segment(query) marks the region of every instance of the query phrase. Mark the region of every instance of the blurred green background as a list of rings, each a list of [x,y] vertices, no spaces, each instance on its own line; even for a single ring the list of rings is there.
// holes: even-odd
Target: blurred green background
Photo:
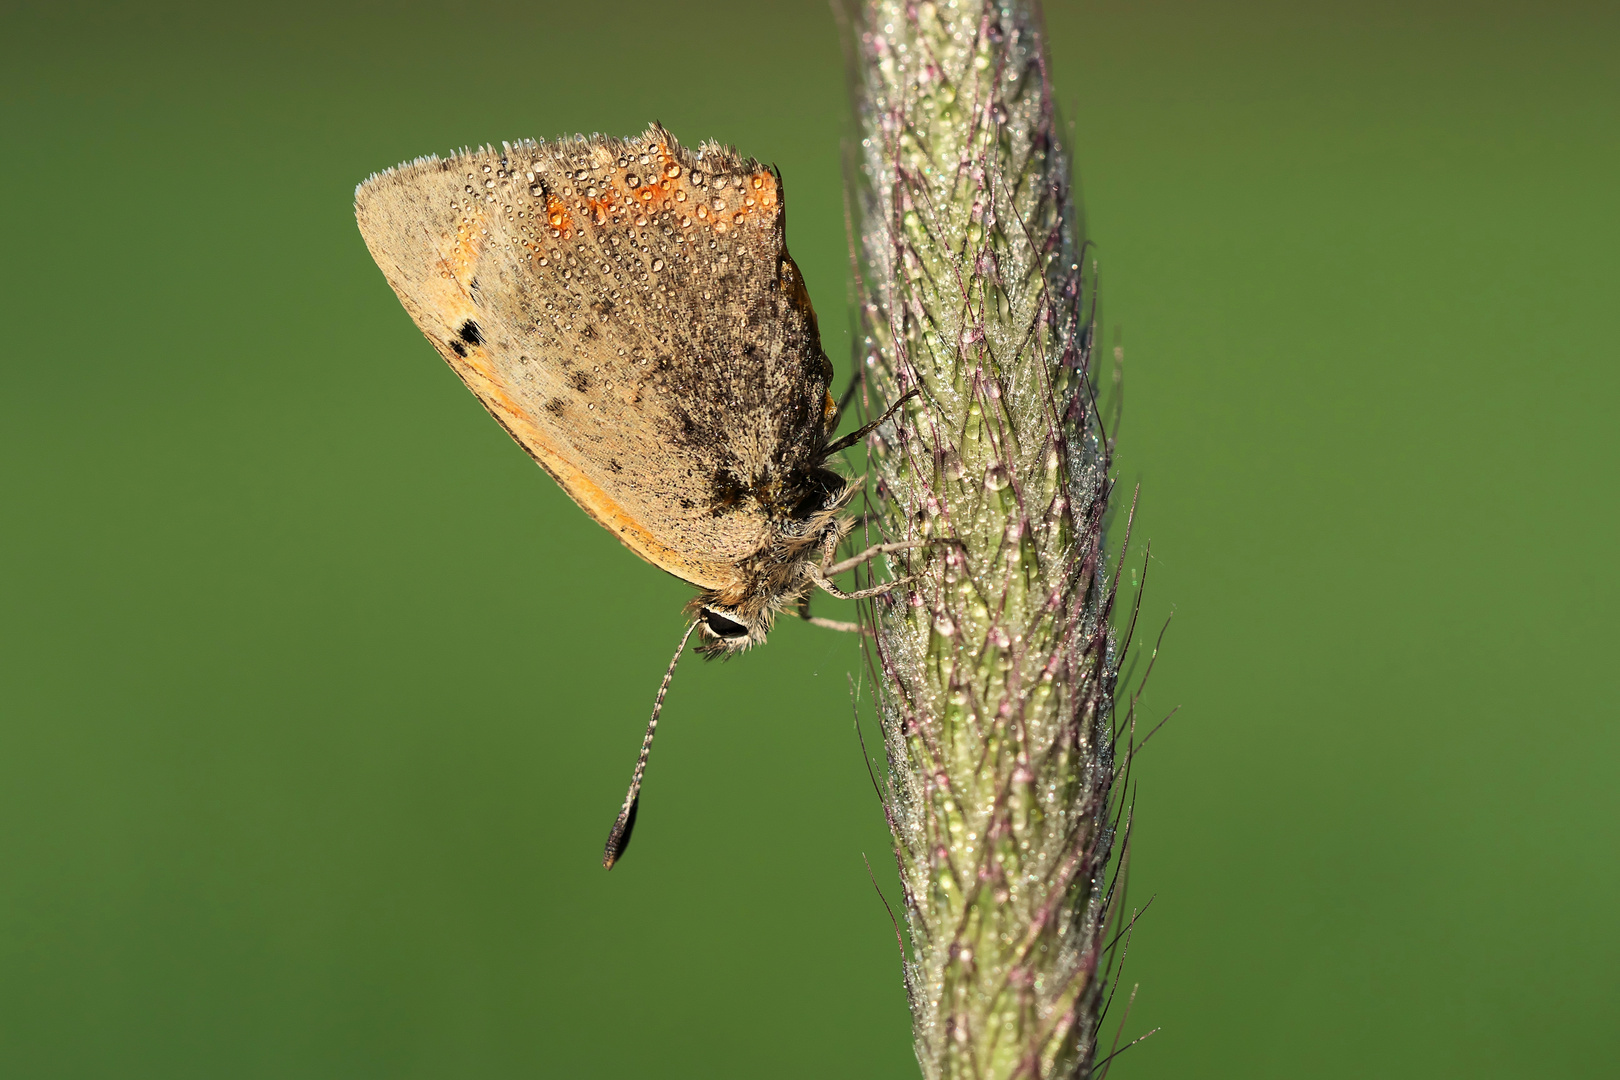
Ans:
[[[8,1077],[903,1077],[915,1074],[892,931],[861,859],[892,883],[886,836],[853,735],[846,674],[859,668],[856,642],[793,623],[741,662],[681,667],[632,852],[610,876],[597,864],[688,589],[636,560],[587,520],[487,417],[415,330],[366,254],[350,215],[353,184],[400,159],[482,141],[667,124],[686,141],[717,137],[784,168],[792,239],[841,373],[849,361],[840,147],[847,121],[837,30],[825,4],[495,5],[8,5],[3,23],[5,357],[0,384],[0,1073]],[[1052,55],[1103,270],[1105,341],[1121,328],[1127,371],[1121,479],[1144,484],[1140,533],[1153,539],[1149,625],[1177,612],[1147,709],[1184,708],[1141,760],[1133,898],[1157,897],[1135,936],[1125,980],[1142,986],[1126,1035],[1164,1026],[1115,1076],[1600,1076],[1615,1068],[1620,737],[1614,708],[1616,288],[1620,283],[1620,16],[1612,4],[1055,3],[1049,9]]]

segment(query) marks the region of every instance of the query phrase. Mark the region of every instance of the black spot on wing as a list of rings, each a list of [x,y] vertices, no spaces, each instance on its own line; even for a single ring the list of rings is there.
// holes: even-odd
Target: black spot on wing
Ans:
[[[450,340],[449,345],[450,349],[459,357],[467,357],[467,348],[458,340]]]
[[[484,345],[485,338],[480,328],[476,322],[470,319],[464,322],[457,333],[461,341],[470,346]]]

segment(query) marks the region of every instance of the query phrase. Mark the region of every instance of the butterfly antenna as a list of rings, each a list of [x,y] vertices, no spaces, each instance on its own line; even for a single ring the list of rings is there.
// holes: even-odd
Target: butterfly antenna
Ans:
[[[699,624],[695,619],[687,628],[673,656],[659,689],[624,804],[613,826],[606,844],[602,861],[604,869],[611,869],[628,847],[636,819],[639,802],[639,792],[650,754],[663,702],[679,660],[691,635]]]
[[[830,457],[858,443],[889,418],[907,401],[921,392],[918,388],[913,388],[904,394],[889,406],[879,417],[828,446],[824,452],[825,457]]]

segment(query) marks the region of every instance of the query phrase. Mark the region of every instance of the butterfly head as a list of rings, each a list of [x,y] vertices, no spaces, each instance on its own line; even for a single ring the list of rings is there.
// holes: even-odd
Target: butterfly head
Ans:
[[[751,618],[736,607],[726,607],[716,603],[699,604],[696,614],[700,642],[699,651],[709,657],[734,655],[764,642],[769,628],[768,621],[757,616]]]

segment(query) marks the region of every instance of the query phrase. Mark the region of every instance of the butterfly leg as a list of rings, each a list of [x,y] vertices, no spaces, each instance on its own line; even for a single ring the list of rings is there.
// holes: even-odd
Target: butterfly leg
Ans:
[[[862,599],[880,595],[916,579],[917,574],[847,594],[831,582],[831,576],[848,571],[866,562],[877,555],[920,548],[938,544],[962,544],[957,538],[932,538],[924,540],[877,544],[841,562],[830,563],[834,550],[830,546],[824,550],[823,562],[819,566],[812,564],[807,567],[806,573],[817,586],[830,595],[842,599]]]
[[[827,446],[823,452],[824,457],[829,457],[857,444],[874,430],[885,422],[909,400],[919,395],[921,390],[914,388],[905,393],[888,407],[883,414],[855,431],[848,434]]]
[[[810,615],[810,597],[806,595],[800,598],[798,608],[799,616],[813,625],[829,629],[847,632],[868,633],[867,628],[858,623],[835,620]]]
[[[915,576],[889,581],[873,587],[852,592],[846,592],[840,589],[829,579],[821,568],[812,564],[806,571],[811,580],[822,590],[835,598],[859,600],[868,598],[886,593],[900,586],[915,580]]]
[[[936,539],[914,541],[882,543],[874,545],[843,561],[829,565],[825,561],[822,567],[823,572],[829,576],[836,576],[863,564],[877,555],[917,549],[940,543],[954,543],[954,540]]]

